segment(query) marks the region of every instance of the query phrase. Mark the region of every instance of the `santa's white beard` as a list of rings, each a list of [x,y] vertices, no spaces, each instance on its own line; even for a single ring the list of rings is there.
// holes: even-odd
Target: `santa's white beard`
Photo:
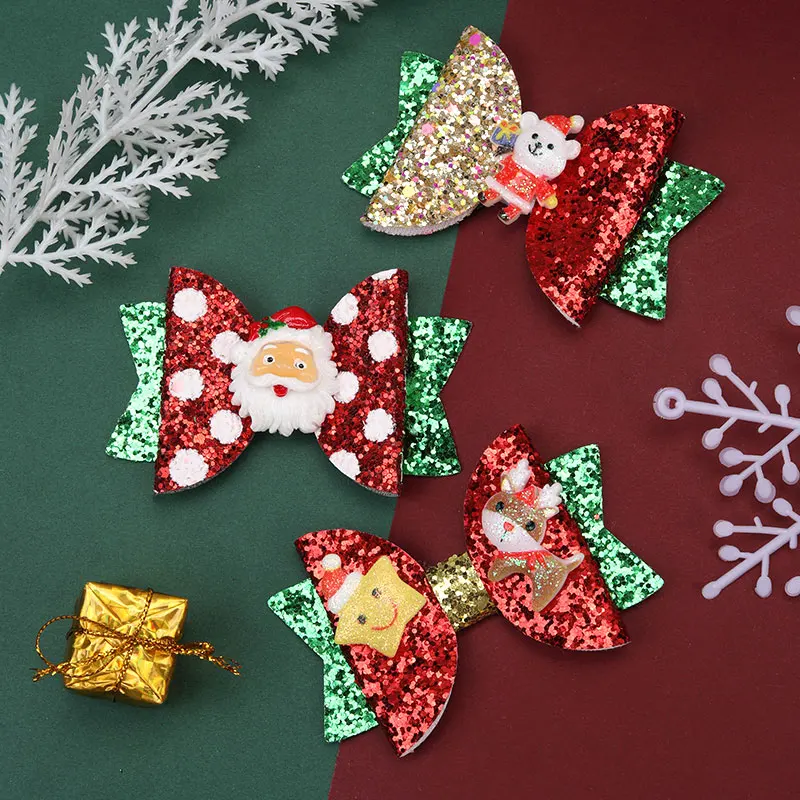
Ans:
[[[335,404],[334,395],[338,390],[338,372],[328,353],[314,350],[318,374],[317,382],[311,385],[293,378],[281,378],[271,375],[254,376],[249,373],[252,358],[261,346],[263,339],[241,350],[235,355],[229,389],[233,393],[232,404],[239,407],[239,414],[242,418],[249,417],[252,430],[289,435],[296,430],[306,433],[316,433],[327,415],[334,411]],[[272,388],[276,385],[285,386],[288,390],[284,397],[277,396]]]

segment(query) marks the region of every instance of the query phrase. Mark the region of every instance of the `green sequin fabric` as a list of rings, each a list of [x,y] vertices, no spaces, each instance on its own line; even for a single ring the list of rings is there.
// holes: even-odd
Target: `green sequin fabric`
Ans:
[[[607,281],[600,294],[603,299],[619,307],[637,314],[662,320],[666,313],[668,249],[670,240],[709,205],[723,190],[724,184],[720,179],[701,170],[668,160],[649,202],[637,226],[627,242],[619,265]]]
[[[664,581],[656,572],[603,526],[602,477],[599,448],[595,445],[587,445],[555,458],[545,464],[552,477],[562,485],[562,499],[568,511],[578,524],[605,581],[615,605],[623,611],[647,598],[663,586]]]
[[[377,719],[368,705],[340,648],[334,641],[334,632],[325,609],[309,578],[270,597],[267,603],[272,611],[323,660],[324,721],[324,736],[327,742],[337,742],[356,735],[377,726]]]
[[[120,312],[124,331],[134,362],[139,382],[125,411],[119,419],[106,447],[106,453],[113,457],[134,461],[155,461],[158,448],[158,435],[160,419],[161,391],[165,342],[165,323],[166,305],[162,302],[143,302],[121,305]]]
[[[439,395],[454,368],[470,330],[472,324],[465,320],[430,316],[409,319],[409,327],[406,386],[406,400],[403,471],[406,475],[439,477],[456,474],[460,471],[460,464],[451,430]]]
[[[393,164],[397,154],[445,64],[422,53],[408,51],[403,53],[401,62],[398,119],[396,127],[365,153],[345,171],[342,178],[345,183],[369,198],[377,191],[387,171]]]

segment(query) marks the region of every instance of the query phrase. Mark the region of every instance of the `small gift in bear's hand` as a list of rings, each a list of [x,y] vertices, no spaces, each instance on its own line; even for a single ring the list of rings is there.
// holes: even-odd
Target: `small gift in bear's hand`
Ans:
[[[145,590],[100,583],[89,582],[85,585],[76,614],[54,617],[43,625],[36,636],[36,651],[46,666],[36,671],[33,678],[35,682],[48,675],[62,674],[66,687],[86,694],[125,699],[135,703],[158,704],[165,702],[177,655],[194,656],[210,662],[234,674],[239,675],[239,666],[236,662],[214,655],[214,647],[206,642],[180,642],[189,602],[185,599]],[[50,624],[71,619],[70,646],[66,660],[57,664],[50,661],[42,653],[40,642],[42,634]]]

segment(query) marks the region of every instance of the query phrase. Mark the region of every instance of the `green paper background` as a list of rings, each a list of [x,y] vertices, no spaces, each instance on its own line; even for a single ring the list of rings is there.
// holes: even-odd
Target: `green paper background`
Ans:
[[[117,312],[120,303],[163,298],[169,265],[182,263],[211,273],[235,291],[257,317],[290,304],[302,304],[319,319],[358,280],[380,269],[403,266],[411,272],[411,314],[437,314],[449,267],[456,230],[412,240],[376,236],[357,224],[365,199],[342,185],[339,175],[350,162],[394,125],[400,53],[410,47],[444,58],[468,22],[498,37],[505,5],[502,0],[384,0],[357,25],[344,22],[327,56],[306,52],[291,59],[274,85],[253,74],[242,82],[252,120],[227,126],[232,144],[216,182],[192,184],[193,197],[179,201],[154,198],[150,230],[133,247],[139,264],[127,270],[91,265],[95,285],[80,290],[36,270],[13,269],[0,276],[0,337],[2,417],[2,592],[5,619],[0,661],[0,696],[5,734],[0,754],[0,797],[11,798],[203,797],[325,798],[337,749],[323,742],[320,661],[265,607],[268,595],[305,577],[291,542],[305,531],[331,526],[354,527],[387,536],[395,503],[357,487],[328,465],[311,437],[259,437],[232,469],[204,487],[174,496],[153,498],[151,465],[114,461],[103,454],[107,439],[137,382]],[[34,633],[48,617],[71,612],[85,580],[116,582],[189,597],[186,637],[211,640],[222,654],[242,661],[245,671],[239,680],[198,660],[180,660],[166,707],[140,708],[88,698],[65,691],[58,678],[32,685]],[[0,88],[15,82],[37,101],[40,134],[32,153],[39,161],[61,105],[78,81],[87,51],[99,52],[104,22],[163,15],[166,1],[3,0],[0,21]],[[60,633],[47,636],[46,651],[57,659],[65,647]],[[210,69],[197,69],[192,80],[215,73]]]

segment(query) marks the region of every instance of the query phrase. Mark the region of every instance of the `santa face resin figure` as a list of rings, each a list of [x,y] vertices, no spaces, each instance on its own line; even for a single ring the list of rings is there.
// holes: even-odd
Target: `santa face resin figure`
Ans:
[[[525,112],[521,119],[521,130],[508,140],[513,144],[513,152],[502,159],[498,173],[487,180],[487,189],[479,195],[480,202],[486,206],[494,205],[502,199],[507,204],[498,215],[503,223],[510,224],[522,214],[530,214],[536,202],[550,210],[557,205],[556,189],[550,182],[562,173],[568,161],[574,159],[579,155],[581,147],[579,142],[565,139],[567,135],[577,133],[583,128],[584,120],[579,116],[566,117],[558,115],[550,116],[540,119],[534,112]]]
[[[501,491],[493,495],[484,506],[482,513],[482,529],[485,536],[500,553],[492,563],[488,576],[490,581],[499,581],[513,574],[527,575],[531,580],[533,590],[532,607],[534,611],[541,611],[554,599],[564,584],[569,573],[583,562],[583,555],[579,553],[566,560],[553,555],[541,543],[547,530],[547,520],[559,514],[561,484],[549,484],[540,489],[532,481],[532,472],[528,461],[523,459],[501,478]]]
[[[287,437],[296,429],[308,434],[318,432],[323,419],[334,410],[338,371],[334,362],[332,337],[306,312],[298,307],[289,307],[273,315],[252,330],[249,341],[237,340],[230,348],[230,360],[234,364],[231,374],[230,390],[233,395],[232,405],[238,406],[240,418],[250,417],[251,430],[277,432]]]

